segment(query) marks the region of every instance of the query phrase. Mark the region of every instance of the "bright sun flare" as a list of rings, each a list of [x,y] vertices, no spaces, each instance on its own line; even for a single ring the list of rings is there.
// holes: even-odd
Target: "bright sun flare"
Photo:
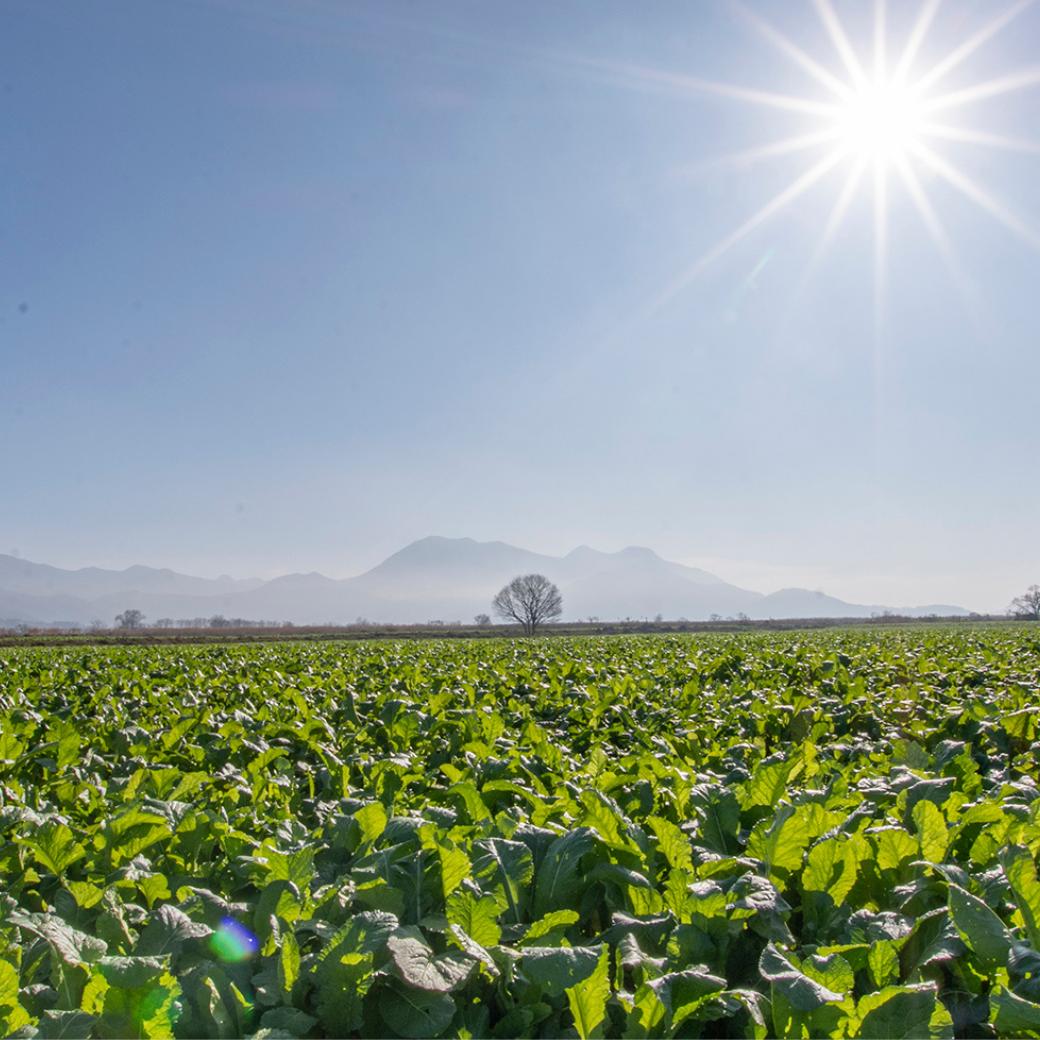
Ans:
[[[853,155],[875,162],[885,162],[902,160],[921,143],[923,135],[923,120],[917,93],[912,89],[894,82],[882,80],[864,84],[840,106],[836,120],[836,138]]]
[[[819,263],[861,186],[873,193],[875,324],[879,323],[885,275],[890,181],[907,194],[955,281],[963,291],[967,286],[950,240],[926,190],[922,172],[946,184],[1038,250],[1040,235],[941,151],[942,146],[970,146],[1040,155],[1039,144],[968,126],[953,120],[976,103],[1040,84],[1040,65],[970,86],[950,88],[949,75],[1036,1],[1014,0],[939,60],[921,68],[922,46],[942,0],[923,0],[901,49],[889,53],[885,0],[874,0],[874,33],[868,61],[851,41],[829,0],[813,0],[813,5],[840,64],[840,72],[829,66],[828,56],[815,57],[735,0],[736,6],[751,27],[813,79],[819,91],[809,96],[791,96],[742,85],[703,80],[646,68],[614,69],[639,80],[773,108],[807,120],[800,133],[721,158],[723,162],[745,165],[800,152],[816,154],[796,178],[668,285],[654,302],[652,310],[666,303],[730,248],[835,170],[844,170],[809,270]]]

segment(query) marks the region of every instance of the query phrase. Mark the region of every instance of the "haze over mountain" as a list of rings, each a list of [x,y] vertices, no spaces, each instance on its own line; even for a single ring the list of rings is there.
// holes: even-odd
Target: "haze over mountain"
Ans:
[[[652,617],[699,620],[742,613],[756,619],[814,617],[865,617],[888,610],[912,616],[967,614],[963,607],[948,605],[905,607],[853,604],[809,589],[785,588],[768,595],[737,587],[708,572],[663,559],[649,548],[631,547],[610,554],[583,545],[558,558],[502,543],[433,536],[411,543],[370,570],[353,578],[333,579],[317,573],[290,574],[267,581],[229,578],[205,579],[138,565],[119,571],[94,568],[67,570],[0,554],[0,623],[111,623],[116,613],[128,608],[142,609],[148,620],[207,618],[216,614],[253,620],[288,621],[298,624],[350,623],[360,618],[386,623],[468,620],[487,610],[496,591],[516,574],[540,571],[560,586],[566,620],[594,617],[603,620]]]

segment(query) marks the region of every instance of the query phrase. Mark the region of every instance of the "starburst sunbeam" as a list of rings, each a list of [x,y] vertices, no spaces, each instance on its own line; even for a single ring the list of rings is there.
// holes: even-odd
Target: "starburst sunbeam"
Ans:
[[[818,181],[837,165],[841,158],[841,153],[831,153],[797,178],[733,232],[718,242],[660,293],[651,306],[651,312],[660,308],[700,275],[700,273],[738,242]]]
[[[902,84],[907,77],[927,32],[938,11],[941,0],[926,0],[922,7],[893,74],[893,81]]]
[[[1025,223],[978,184],[960,171],[923,143],[917,143],[913,149],[916,156],[936,173],[967,198],[974,202],[996,220],[1035,248],[1040,249],[1040,235],[1029,227]]]
[[[776,157],[796,153],[836,141],[839,133],[833,127],[824,130],[785,138],[757,147],[718,156],[704,163],[697,164],[696,170],[720,166],[735,167],[749,166]]]
[[[866,75],[861,64],[844,31],[838,18],[831,5],[829,0],[814,0],[814,6],[849,74],[854,86],[862,86],[866,81]]]
[[[775,47],[790,58],[812,77],[838,97],[843,99],[847,98],[850,92],[849,86],[831,73],[820,63],[813,59],[787,37],[763,19],[746,8],[743,4],[736,3],[736,10],[756,31]]]
[[[952,108],[979,101],[1006,93],[1018,91],[1040,83],[1040,67],[1034,67],[1017,73],[971,86],[924,102],[922,107],[925,114]]]
[[[838,230],[867,169],[871,169],[873,248],[873,312],[877,331],[884,320],[889,225],[890,169],[898,172],[898,183],[911,199],[948,268],[964,281],[948,238],[914,166],[926,168],[1031,245],[1040,248],[1040,236],[1005,205],[932,148],[928,142],[940,140],[1031,154],[1040,153],[1040,144],[937,120],[932,116],[1040,84],[1040,65],[935,96],[930,89],[1036,1],[1019,0],[965,40],[921,77],[912,72],[941,7],[940,0],[923,0],[906,40],[889,68],[886,0],[875,0],[873,7],[872,52],[869,62],[858,55],[830,0],[813,0],[816,13],[849,77],[844,82],[779,30],[738,2],[736,10],[753,29],[826,90],[825,101],[631,67],[623,69],[628,76],[685,90],[705,91],[818,119],[818,128],[714,159],[711,165],[745,166],[822,146],[828,151],[669,284],[653,303],[653,310],[674,296],[744,237],[809,189],[842,160],[852,161],[852,168],[828,218],[822,238],[808,266],[814,270]]]
[[[946,124],[927,122],[921,124],[921,132],[926,136],[968,144],[1028,154],[1040,154],[1040,143],[1033,141]]]
[[[687,94],[709,94],[803,115],[823,117],[832,116],[836,110],[834,102],[827,102],[690,76],[631,64],[607,62],[587,58],[569,57],[567,61],[602,73],[609,77],[632,85],[655,87]]]
[[[978,315],[975,303],[975,290],[962,268],[953,245],[910,162],[903,156],[896,164],[896,169],[921,219],[962,299],[968,302],[973,323],[978,324]]]
[[[981,29],[957,47],[931,69],[917,80],[917,85],[922,91],[930,89],[938,80],[945,76],[1026,10],[1034,4],[1037,0],[1021,0],[988,23]]]

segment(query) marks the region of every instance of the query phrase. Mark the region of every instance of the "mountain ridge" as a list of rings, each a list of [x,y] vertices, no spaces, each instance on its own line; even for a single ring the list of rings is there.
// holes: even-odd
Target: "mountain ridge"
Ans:
[[[702,620],[718,615],[780,620],[803,617],[867,617],[887,611],[915,616],[969,613],[964,608],[944,605],[896,608],[851,603],[810,589],[788,588],[765,594],[736,586],[707,571],[666,560],[648,547],[628,546],[611,554],[582,544],[562,556],[549,556],[503,542],[431,535],[410,543],[369,569],[349,578],[331,578],[319,572],[288,574],[269,579],[202,578],[138,564],[121,570],[94,568],[64,569],[0,554],[0,620],[33,624],[109,622],[125,608],[142,609],[148,618],[197,619],[217,614],[251,620],[287,621],[299,624],[349,624],[361,618],[390,623],[465,620],[487,611],[494,593],[516,574],[538,571],[560,585],[566,618],[611,620],[660,616],[670,619]]]

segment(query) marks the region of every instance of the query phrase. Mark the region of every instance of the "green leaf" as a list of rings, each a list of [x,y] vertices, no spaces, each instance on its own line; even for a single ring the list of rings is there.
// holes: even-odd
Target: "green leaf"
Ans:
[[[388,821],[388,816],[385,806],[380,802],[374,801],[355,812],[352,817],[359,823],[362,842],[371,843],[380,837],[385,829]]]
[[[784,805],[778,809],[773,818],[760,821],[750,835],[747,847],[747,855],[762,862],[769,874],[775,868],[793,872],[801,867],[803,854],[812,836],[810,830],[807,816],[802,807],[798,809],[790,805]]]
[[[107,943],[100,939],[74,929],[59,917],[51,914],[31,914],[11,913],[9,917],[10,922],[46,940],[63,963],[74,966],[92,963],[101,959],[107,950]]]
[[[644,1040],[649,1037],[660,1035],[668,1015],[668,1011],[658,993],[647,983],[643,983],[636,991],[626,1023],[624,1036],[630,1040]]]
[[[869,950],[867,958],[870,974],[876,987],[881,988],[898,981],[900,969],[899,956],[894,942],[890,940],[881,940],[874,943]]]
[[[587,979],[596,969],[599,959],[600,947],[529,947],[524,950],[520,963],[522,972],[531,984],[540,986],[549,998],[562,996],[567,989]]]
[[[912,817],[917,833],[920,858],[932,863],[940,863],[944,860],[950,839],[949,825],[939,808],[930,800],[917,801],[912,812]]]
[[[725,989],[726,983],[724,979],[698,967],[666,974],[649,982],[649,987],[657,996],[665,1010],[671,1031],[675,1030],[709,998]]]
[[[40,1040],[75,1040],[92,1035],[96,1020],[95,1016],[79,1010],[69,1010],[63,1011],[47,1010],[42,1013],[37,1028],[36,1037]],[[0,1011],[0,1022],[2,1022],[2,1011]]]
[[[774,992],[780,994],[797,1011],[811,1011],[831,1002],[840,1002],[844,994],[833,991],[810,977],[798,968],[770,942],[765,948],[760,958],[759,969],[763,978],[770,982]]]
[[[463,984],[472,972],[474,961],[454,953],[435,955],[431,948],[414,936],[391,936],[386,943],[393,964],[401,980],[410,986],[433,993],[447,993]]]
[[[441,871],[443,894],[446,900],[471,873],[471,864],[468,856],[464,850],[449,845],[439,840],[436,845]]]
[[[456,796],[460,798],[470,819],[473,824],[478,824],[485,820],[490,819],[491,815],[476,786],[470,781],[453,784],[447,791],[448,796]]]
[[[53,874],[60,875],[71,865],[84,857],[87,851],[77,842],[71,830],[64,823],[49,821],[34,831],[29,843],[37,859]]]
[[[1022,917],[1027,937],[1034,950],[1040,951],[1040,883],[1032,856],[1028,849],[1018,846],[1007,849],[1002,853],[1000,859],[1016,901],[1017,908]]]
[[[449,922],[458,925],[472,939],[482,947],[495,946],[501,938],[502,931],[497,921],[499,906],[493,896],[489,895],[476,896],[472,891],[454,891],[447,901],[446,910]]]
[[[326,1034],[330,1036],[344,1036],[360,1028],[363,1018],[363,1001],[373,983],[373,957],[372,953],[348,952],[334,959],[326,959],[322,964],[322,969],[317,976],[317,995],[316,1010]]]
[[[318,1022],[316,1018],[294,1007],[288,1006],[281,1006],[265,1011],[260,1020],[261,1029],[279,1030],[296,1037],[304,1036],[311,1031]]]
[[[409,988],[401,983],[393,983],[380,991],[379,998],[379,1012],[383,1019],[398,1036],[423,1040],[441,1035],[451,1023],[455,1015],[455,1004],[451,997],[444,993],[433,993]],[[343,1035],[339,1031],[333,1035]]]
[[[572,910],[558,910],[545,915],[530,926],[519,941],[519,946],[534,945],[536,941],[545,937],[555,931],[562,931],[579,921],[579,914]]]
[[[125,989],[132,989],[147,985],[154,978],[166,971],[167,961],[164,957],[107,956],[100,959],[99,967],[102,974],[110,986]]]
[[[784,760],[766,763],[762,761],[755,769],[750,780],[747,784],[743,804],[744,810],[761,806],[769,808],[774,807],[785,792],[787,781],[793,766],[792,762]]]
[[[692,871],[692,850],[690,840],[677,825],[662,817],[653,815],[648,818],[647,822],[657,838],[659,847],[673,869],[686,870]]]
[[[826,955],[814,954],[804,957],[799,961],[798,966],[802,973],[833,992],[844,994],[852,990],[855,980],[855,973],[848,960],[839,953],[832,952]]]
[[[22,1007],[19,1001],[19,975],[14,966],[5,961],[0,960],[0,1034],[7,1036],[11,1035],[30,1022],[30,1016]]]
[[[182,911],[170,904],[159,907],[141,933],[134,951],[137,956],[156,956],[178,953],[186,941],[208,937],[213,931],[209,926],[192,920]]]
[[[0,960],[0,1007],[12,1007],[17,1005],[19,1001],[19,974],[16,968],[6,961]]]
[[[175,978],[161,967],[150,970],[140,964],[130,966],[112,964],[110,969],[115,977],[126,981],[127,985],[120,983],[111,984],[104,996],[103,1011],[95,1026],[96,1034],[104,1040],[117,1040],[121,1038],[165,1038],[172,1036],[179,1013],[180,986]],[[152,960],[141,958],[119,958],[124,961]]]
[[[956,884],[950,883],[948,887],[950,911],[955,925],[964,942],[975,954],[984,970],[990,974],[1006,966],[1013,941],[1002,921],[985,903]]]
[[[725,855],[735,852],[738,847],[738,834],[740,827],[740,806],[736,796],[732,790],[697,785],[694,789],[693,800],[700,810],[701,817],[698,828],[694,836],[696,841],[711,850]]]
[[[278,974],[279,984],[284,994],[290,995],[294,985],[300,974],[301,958],[298,944],[293,933],[287,930],[282,934],[278,956]]]
[[[1040,1037],[1040,1005],[1016,995],[1005,987],[997,986],[990,995],[991,1021],[999,1036],[1004,1037],[1019,1036]]]
[[[909,937],[905,941],[900,954],[905,979],[915,982],[929,966],[946,963],[966,956],[967,950],[953,923],[948,907],[943,906],[918,918]]]
[[[867,1040],[902,1040],[906,1038],[940,1038],[953,1036],[952,1021],[947,1011],[938,1001],[935,986],[930,984],[904,987],[892,986],[864,996],[857,1002],[856,1013],[860,1021],[856,1035]]]
[[[571,908],[578,903],[586,885],[581,868],[581,859],[594,848],[595,839],[593,830],[583,827],[571,831],[552,842],[538,871],[535,884],[534,911],[536,917],[541,917],[552,910]]]
[[[105,844],[114,865],[129,861],[154,844],[172,836],[172,831],[167,817],[134,807],[107,822],[102,829]]]
[[[880,872],[898,871],[904,863],[915,858],[919,852],[918,842],[904,829],[893,825],[876,829],[871,835],[876,845],[876,863]]]
[[[607,1004],[611,996],[608,959],[608,948],[603,944],[595,970],[585,979],[567,988],[566,993],[568,1002],[574,1021],[575,1028],[581,1040],[601,1036],[606,1018]]]
[[[473,872],[495,896],[500,904],[507,907],[511,919],[518,924],[523,918],[523,912],[528,899],[528,890],[534,875],[533,856],[525,843],[496,838],[474,842]]]
[[[824,892],[830,896],[836,906],[841,906],[856,882],[859,860],[851,841],[829,838],[816,844],[810,849],[802,875],[803,889]]]

